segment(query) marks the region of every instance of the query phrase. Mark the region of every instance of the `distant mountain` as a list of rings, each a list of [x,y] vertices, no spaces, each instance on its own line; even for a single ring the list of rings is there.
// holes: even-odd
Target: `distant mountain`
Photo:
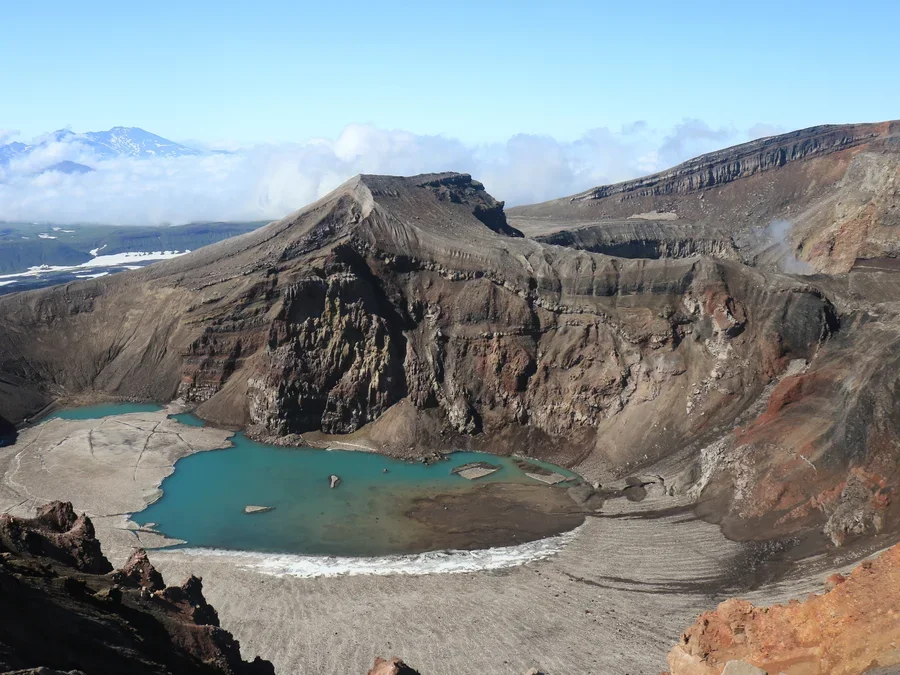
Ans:
[[[65,160],[44,168],[40,173],[55,171],[67,174],[83,174],[95,171],[92,167],[68,160]]]
[[[135,157],[144,158],[167,157],[176,157],[202,154],[197,150],[180,144],[136,127],[125,127],[117,126],[107,131],[95,132],[88,132],[82,135],[87,141],[82,141],[79,136],[72,140],[83,142],[98,154],[110,157]]]
[[[124,127],[118,126],[106,131],[87,132],[79,134],[67,129],[58,130],[30,144],[15,142],[0,146],[0,164],[5,164],[14,158],[24,156],[55,143],[68,143],[84,147],[99,157],[105,159],[121,157],[148,158],[164,157],[169,158],[202,154],[199,150],[191,148],[136,127]],[[62,170],[67,173],[87,173],[84,169],[77,170],[74,162],[60,162],[53,170]],[[67,164],[61,169],[59,164]],[[85,169],[91,170],[82,164]]]
[[[15,142],[0,146],[0,164],[6,163],[13,158],[30,149],[32,147],[20,142]]]

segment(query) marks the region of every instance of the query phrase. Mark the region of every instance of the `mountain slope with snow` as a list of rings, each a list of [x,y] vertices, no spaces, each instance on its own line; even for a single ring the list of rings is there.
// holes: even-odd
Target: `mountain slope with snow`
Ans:
[[[7,164],[14,159],[22,158],[39,151],[51,152],[57,144],[71,145],[79,149],[88,151],[100,159],[131,157],[144,159],[161,157],[170,158],[203,154],[198,150],[175,142],[139,128],[118,126],[105,131],[88,132],[79,134],[67,129],[58,130],[29,144],[14,142],[0,146],[0,165]]]
[[[198,150],[183,145],[136,127],[125,127],[117,126],[107,131],[95,132],[88,132],[82,135],[87,145],[96,152],[104,156],[149,158],[158,157],[176,157],[201,154]],[[77,142],[81,142],[80,137],[76,137]]]

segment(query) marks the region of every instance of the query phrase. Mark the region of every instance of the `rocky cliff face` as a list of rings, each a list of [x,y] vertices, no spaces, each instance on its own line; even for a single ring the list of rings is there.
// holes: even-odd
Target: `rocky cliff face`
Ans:
[[[728,232],[720,229],[693,226],[687,227],[669,222],[657,222],[634,219],[630,222],[585,226],[534,237],[540,242],[619,257],[652,259],[667,258],[685,258],[698,256],[735,261],[741,260],[738,249]]]
[[[599,187],[570,198],[575,202],[601,199],[618,194],[630,198],[657,195],[683,194],[728,183],[782,167],[789,163],[829,154],[858,146],[877,137],[884,130],[878,125],[825,125],[758,140],[698,157],[658,174],[609,186]]]
[[[242,661],[238,642],[219,626],[218,616],[202,595],[202,582],[193,576],[179,586],[166,587],[142,550],[135,551],[123,570],[114,572],[101,551],[89,518],[75,514],[70,503],[54,502],[40,509],[35,519],[21,519],[3,514],[0,519],[0,670],[34,672],[81,671],[89,673],[111,672],[252,675],[274,675],[272,664],[257,657],[253,662]]]
[[[736,537],[764,537],[824,527],[836,542],[888,527],[896,520],[887,489],[900,483],[891,461],[900,424],[888,402],[897,382],[876,364],[894,359],[896,329],[883,291],[864,310],[852,288],[747,266],[739,241],[722,226],[694,226],[671,220],[650,202],[614,229],[594,225],[535,242],[507,223],[501,205],[467,174],[437,174],[407,178],[359,176],[314,204],[260,230],[133,273],[0,299],[0,395],[0,414],[16,422],[55,398],[88,394],[168,400],[178,395],[197,405],[197,414],[216,423],[246,427],[257,438],[328,442],[329,434],[352,434],[350,441],[403,457],[460,448],[527,453],[574,466],[592,477],[625,476],[663,460],[683,468],[665,475],[668,491],[689,493]],[[756,170],[723,185],[721,189],[812,161],[844,163],[851,152],[881,141],[891,126],[812,136],[787,154],[781,169]],[[756,144],[767,152],[792,140]]]
[[[671,240],[684,227],[698,235],[709,230],[722,232],[722,245],[734,244],[744,262],[792,271],[849,272],[859,260],[896,258],[900,216],[900,185],[896,176],[900,155],[900,122],[887,122],[879,124],[820,126],[755,141],[698,157],[661,173],[613,185],[599,187],[571,197],[509,210],[510,223],[530,236],[551,235],[557,231],[591,229],[601,233],[600,239],[622,236],[622,227],[659,224],[674,231],[662,240]],[[639,234],[632,238],[635,246],[643,239]]]

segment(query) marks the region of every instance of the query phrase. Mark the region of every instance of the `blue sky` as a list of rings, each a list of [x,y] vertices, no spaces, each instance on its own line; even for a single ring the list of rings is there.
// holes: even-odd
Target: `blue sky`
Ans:
[[[470,143],[501,142],[518,133],[543,134],[569,141],[596,127],[618,128],[642,119],[655,128],[669,128],[684,118],[700,119],[711,127],[747,129],[760,122],[786,129],[826,122],[872,121],[900,117],[897,35],[900,5],[896,0],[843,2],[586,2],[567,0],[548,2],[394,2],[390,1],[258,2],[9,2],[1,9],[0,129],[16,130],[25,138],[67,125],[78,131],[138,125],[170,138],[210,141],[291,142],[318,136],[335,138],[348,123],[364,123],[422,134],[443,134]]]
[[[755,138],[818,124],[900,119],[899,4],[898,0],[710,2],[469,1],[214,2],[8,2],[0,7],[0,142],[28,140],[66,126],[78,133],[134,125],[195,147],[234,150],[175,159],[140,160],[91,156],[79,143],[51,143],[0,168],[0,220],[142,224],[277,218],[322,196],[356,173],[412,174],[448,170],[470,172],[509,205],[542,201],[664,169],[693,156]],[[75,176],[45,169],[67,159],[96,170]]]

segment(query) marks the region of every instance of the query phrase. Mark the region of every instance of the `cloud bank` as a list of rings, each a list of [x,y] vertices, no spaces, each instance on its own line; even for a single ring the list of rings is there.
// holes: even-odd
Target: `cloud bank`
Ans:
[[[313,139],[300,143],[244,147],[232,151],[174,158],[137,159],[133,158],[100,159],[78,142],[51,142],[0,167],[0,221],[53,223],[174,224],[201,221],[239,221],[277,219],[320,197],[357,173],[410,174],[450,170],[468,172],[484,183],[491,194],[511,205],[537,202],[579,192],[598,185],[620,181],[661,170],[695,155],[747,140],[761,133],[767,124],[743,131],[731,128],[713,129],[700,120],[685,120],[670,130],[654,130],[641,121],[616,129],[596,128],[569,142],[545,136],[520,134],[502,142],[473,146],[449,137],[424,135],[358,124],[348,125],[336,139]],[[76,175],[44,170],[65,159],[95,168],[94,172]]]

